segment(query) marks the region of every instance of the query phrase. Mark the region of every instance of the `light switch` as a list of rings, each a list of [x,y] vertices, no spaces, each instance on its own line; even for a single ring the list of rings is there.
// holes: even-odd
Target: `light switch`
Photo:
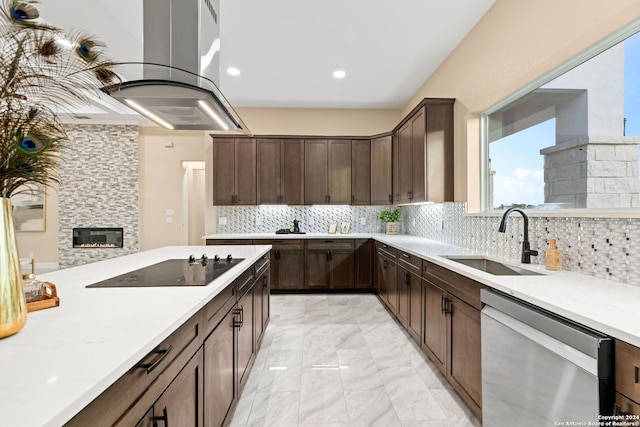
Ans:
[[[261,225],[263,224],[263,220],[262,217],[256,217],[255,224],[257,225]]]
[[[219,225],[227,225],[227,217],[219,217],[218,222]]]
[[[365,217],[361,217],[360,220],[360,225],[365,226],[366,226],[366,219]]]
[[[169,224],[173,222],[173,217],[171,216],[167,216],[166,219],[166,223]]]
[[[173,209],[167,209],[166,211],[166,215],[169,216],[173,216],[175,213]]]

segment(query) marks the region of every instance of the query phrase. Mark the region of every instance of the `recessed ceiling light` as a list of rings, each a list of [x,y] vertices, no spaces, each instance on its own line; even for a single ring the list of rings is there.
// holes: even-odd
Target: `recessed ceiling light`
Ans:
[[[240,70],[234,67],[229,67],[228,69],[227,67],[227,72],[229,75],[236,76],[240,74]]]
[[[337,70],[333,72],[333,77],[337,79],[340,79],[345,77],[346,76],[346,72],[343,70]]]

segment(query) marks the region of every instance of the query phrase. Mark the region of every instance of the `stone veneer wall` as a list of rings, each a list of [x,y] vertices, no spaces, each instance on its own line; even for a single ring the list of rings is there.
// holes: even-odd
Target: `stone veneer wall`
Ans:
[[[138,126],[122,125],[75,125],[67,127],[69,139],[68,148],[63,152],[60,170],[59,205],[59,261],[61,269],[133,253],[139,251],[138,152]],[[101,248],[81,249],[72,247],[72,231],[73,227],[124,227],[123,248]]]
[[[630,284],[640,284],[640,218],[535,217],[529,216],[529,237],[532,249],[539,251],[539,256],[532,258],[532,263],[544,265],[548,239],[557,239],[559,249],[563,255],[563,269]],[[466,207],[464,203],[446,203],[440,204],[402,207],[404,224],[407,234],[424,237],[475,250],[485,254],[519,262],[522,238],[522,217],[516,213],[509,216],[506,233],[498,233],[501,216],[483,216],[465,215]]]
[[[532,249],[539,251],[539,256],[532,258],[532,263],[544,265],[548,239],[556,239],[563,256],[563,269],[630,284],[640,284],[640,218],[533,217],[529,216],[529,236]],[[515,213],[509,216],[506,233],[498,233],[501,216],[485,216],[465,215],[466,203],[444,203],[429,205],[403,206],[400,233],[424,237],[477,251],[484,254],[519,262],[522,238],[522,217]],[[383,232],[382,224],[377,219],[378,212],[388,207],[354,207],[350,206],[330,207],[315,207],[218,207],[218,218],[225,217],[228,225],[217,225],[217,233],[273,232],[278,228],[291,225],[294,217],[301,221],[301,230],[311,232],[325,232],[329,221],[351,221],[351,232]],[[365,218],[366,226],[360,225],[360,218]]]

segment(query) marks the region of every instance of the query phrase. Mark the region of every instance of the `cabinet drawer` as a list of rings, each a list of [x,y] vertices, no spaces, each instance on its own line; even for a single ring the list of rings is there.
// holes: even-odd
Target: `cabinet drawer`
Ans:
[[[254,268],[250,268],[242,274],[236,281],[237,287],[237,300],[239,300],[254,283]]]
[[[450,270],[425,260],[423,262],[422,277],[427,280],[438,286],[479,310],[483,307],[480,299],[480,290],[487,287],[482,284]]]
[[[640,349],[625,342],[616,340],[615,347],[615,359],[616,391],[624,395],[628,398],[636,402],[640,402]]]
[[[304,240],[300,239],[272,239],[274,240],[266,239],[261,240],[254,240],[253,243],[255,245],[271,245],[273,250],[304,250]]]
[[[421,278],[422,268],[422,259],[416,256],[403,251],[399,251],[398,258],[398,263],[401,267],[405,268],[413,273]]]
[[[384,243],[378,242],[376,242],[376,250],[379,252],[383,251],[386,255],[394,260],[396,260],[396,259],[398,255],[398,250],[395,248]]]
[[[259,276],[259,272],[267,267],[269,263],[269,253],[265,253],[259,260],[255,262],[254,267],[255,276],[257,277]]]
[[[169,385],[172,380],[202,344],[203,340],[200,330],[202,313],[198,312],[167,338],[71,420],[66,426],[111,426],[117,421],[122,422],[122,418],[134,423],[141,418],[154,401],[143,402],[143,405],[138,405],[141,396],[145,399],[152,399],[152,394],[145,392],[151,388],[159,390],[157,395]]]
[[[251,239],[206,239],[206,245],[251,245],[253,244]]]
[[[336,240],[328,239],[311,239],[306,241],[307,249],[314,250],[354,250],[354,239],[334,239]]]
[[[215,328],[236,303],[236,284],[233,283],[228,286],[203,308],[204,316],[204,337],[207,337]]]

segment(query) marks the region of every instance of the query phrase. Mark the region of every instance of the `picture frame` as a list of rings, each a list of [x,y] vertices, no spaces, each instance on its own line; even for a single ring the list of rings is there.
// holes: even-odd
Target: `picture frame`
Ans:
[[[11,198],[13,209],[14,223],[16,232],[42,232],[46,230],[45,215],[46,215],[45,206],[45,187],[41,184],[31,184],[21,187]]]
[[[328,233],[331,234],[336,234],[338,229],[338,223],[336,222],[330,222],[328,226]]]
[[[349,234],[350,232],[350,226],[351,226],[350,222],[343,222],[341,223],[340,232],[342,234]]]

